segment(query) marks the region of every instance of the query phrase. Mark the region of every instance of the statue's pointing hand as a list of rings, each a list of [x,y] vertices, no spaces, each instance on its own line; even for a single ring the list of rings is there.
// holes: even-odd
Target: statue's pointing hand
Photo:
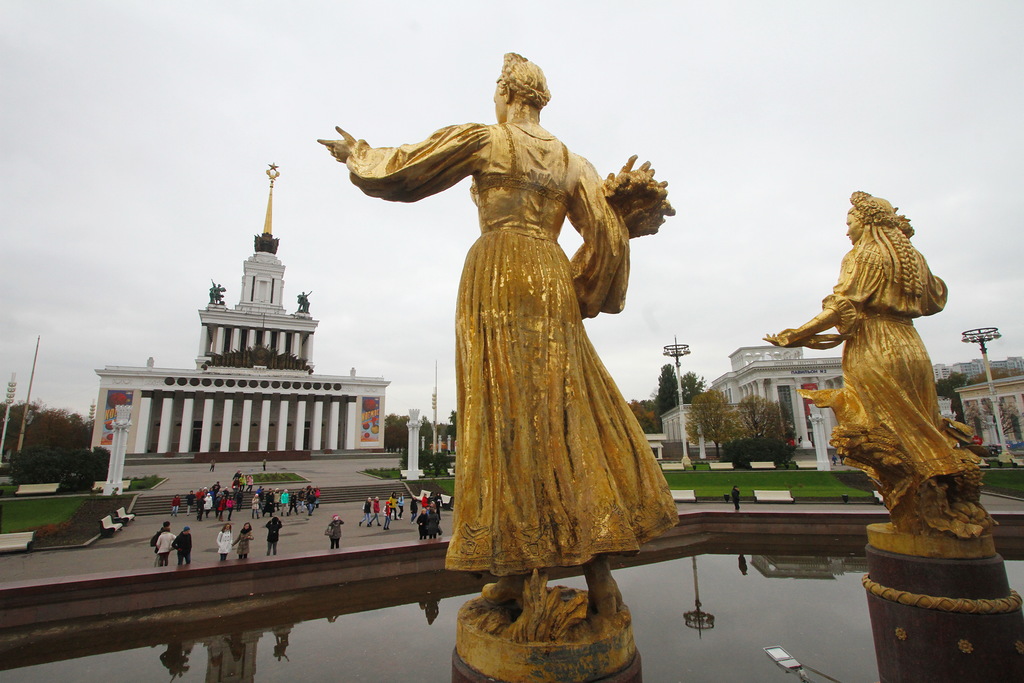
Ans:
[[[345,163],[357,144],[357,140],[341,128],[336,126],[336,131],[344,138],[340,140],[332,140],[318,139],[317,141],[327,147],[334,158],[341,163]]]

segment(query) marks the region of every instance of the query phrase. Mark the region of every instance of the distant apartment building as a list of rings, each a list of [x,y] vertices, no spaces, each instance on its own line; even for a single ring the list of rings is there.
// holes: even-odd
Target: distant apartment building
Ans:
[[[933,365],[933,370],[935,381],[946,379],[953,373],[958,373],[970,377],[981,375],[985,372],[982,359],[975,359],[968,362],[961,362],[947,365],[939,363]],[[1024,357],[1009,357],[1004,360],[990,360],[990,367],[994,370],[1004,370],[1016,373],[1024,374]]]

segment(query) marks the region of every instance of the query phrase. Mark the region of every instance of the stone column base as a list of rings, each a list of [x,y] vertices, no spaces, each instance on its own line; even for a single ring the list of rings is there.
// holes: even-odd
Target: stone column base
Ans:
[[[971,559],[943,559],[897,554],[868,545],[866,549],[869,572],[862,580],[866,589],[880,679],[882,683],[949,680],[966,681],[1024,680],[1024,624],[1020,596],[1009,588],[1003,560],[1000,556]]]

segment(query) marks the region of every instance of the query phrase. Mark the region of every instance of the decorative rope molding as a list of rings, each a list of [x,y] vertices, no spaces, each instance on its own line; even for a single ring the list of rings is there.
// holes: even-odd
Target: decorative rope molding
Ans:
[[[1009,597],[997,599],[977,599],[938,597],[912,593],[884,586],[870,579],[866,573],[862,578],[862,584],[868,592],[882,599],[904,605],[940,611],[973,614],[1000,614],[1013,612],[1021,609],[1023,599],[1016,591],[1011,589]]]

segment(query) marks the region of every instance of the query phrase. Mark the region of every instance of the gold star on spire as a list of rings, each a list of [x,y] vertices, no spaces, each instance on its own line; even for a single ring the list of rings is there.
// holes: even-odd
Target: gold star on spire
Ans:
[[[263,233],[266,235],[272,235],[272,203],[274,182],[281,175],[275,162],[271,163],[266,173],[270,180],[270,186],[267,209]]]

